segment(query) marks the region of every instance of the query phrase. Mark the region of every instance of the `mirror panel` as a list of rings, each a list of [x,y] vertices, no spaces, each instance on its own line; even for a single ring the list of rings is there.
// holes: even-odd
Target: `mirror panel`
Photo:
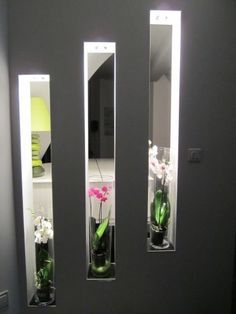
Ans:
[[[24,233],[25,253],[28,305],[41,307],[50,306],[55,306],[56,302],[55,297],[55,263],[53,239],[53,210],[52,187],[51,133],[50,104],[50,79],[49,75],[19,75],[19,103],[21,163],[22,201],[24,224]]]
[[[115,65],[115,43],[93,43],[84,43],[84,92],[85,126],[86,194],[86,236],[87,258],[87,279],[94,280],[110,280],[115,278],[115,169],[114,165],[115,153]]]
[[[177,11],[156,11],[150,11],[150,92],[149,131],[149,167],[148,190],[148,251],[171,251],[176,249],[176,227],[177,205],[178,152],[179,116],[179,88],[180,54],[180,32],[181,12]]]

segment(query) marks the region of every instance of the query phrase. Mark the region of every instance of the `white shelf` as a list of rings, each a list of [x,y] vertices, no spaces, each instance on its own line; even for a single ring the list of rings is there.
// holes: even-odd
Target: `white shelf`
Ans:
[[[34,178],[33,177],[32,181],[34,184],[45,183],[52,183],[52,178],[51,163],[45,163],[44,162],[43,167],[45,170],[45,174],[43,176]]]
[[[95,159],[90,159],[89,162],[89,178],[94,177],[91,179],[95,182],[100,182],[101,178],[100,173],[98,167],[99,166],[101,172],[105,182],[110,182],[114,181],[114,159],[97,159],[97,163]],[[52,176],[51,163],[44,163],[43,166],[45,170],[45,174],[43,176],[34,178],[33,177],[32,182],[35,184],[48,183],[52,183]]]

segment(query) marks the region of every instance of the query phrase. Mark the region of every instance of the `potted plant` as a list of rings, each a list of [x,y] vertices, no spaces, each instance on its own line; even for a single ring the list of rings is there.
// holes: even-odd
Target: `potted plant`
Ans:
[[[168,229],[169,219],[170,219],[171,207],[169,199],[169,184],[172,179],[172,169],[171,165],[169,161],[169,148],[159,148],[150,144],[149,153],[149,165],[150,173],[153,179],[154,187],[154,194],[153,199],[151,203],[150,214],[150,243],[152,247],[160,249],[166,248],[170,245],[166,237]]]
[[[111,187],[104,185],[101,188],[97,187],[90,187],[88,193],[89,193],[90,207],[90,250],[91,266],[91,270],[92,274],[96,277],[105,277],[109,276],[111,265],[111,227],[109,223],[110,221],[110,207],[105,215],[104,212],[104,207],[110,195],[111,191]]]
[[[52,258],[49,253],[49,240],[53,238],[53,231],[51,222],[47,218],[38,215],[34,221],[35,230],[34,235],[35,235],[36,257],[35,285],[37,289],[34,299],[36,304],[44,306],[53,303],[54,299],[53,277],[54,273],[53,266],[54,262]]]

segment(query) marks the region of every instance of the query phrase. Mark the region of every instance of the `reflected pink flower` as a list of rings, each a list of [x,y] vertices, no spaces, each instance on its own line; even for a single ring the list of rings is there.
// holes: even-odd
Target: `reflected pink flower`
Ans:
[[[103,195],[101,192],[98,192],[96,195],[97,198],[100,199],[104,196]]]
[[[88,193],[89,197],[94,196],[93,188],[89,188]]]
[[[93,188],[93,192],[95,196],[99,194],[100,192],[98,188]]]
[[[102,191],[106,193],[108,191],[108,187],[107,186],[103,186],[101,189]]]
[[[105,202],[107,199],[107,197],[103,196],[101,199],[102,202]]]
[[[88,191],[89,197],[95,197],[98,201],[103,202],[107,201],[109,195],[112,188],[112,186],[110,185],[107,186],[105,185],[100,188],[94,187],[89,188]]]
[[[91,188],[90,187],[88,191],[90,198],[92,196],[96,196],[97,198],[97,196],[100,192],[100,190],[98,188],[92,187]]]

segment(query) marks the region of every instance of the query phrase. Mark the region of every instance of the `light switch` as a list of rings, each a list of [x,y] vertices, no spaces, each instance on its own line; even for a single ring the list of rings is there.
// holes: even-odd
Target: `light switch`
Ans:
[[[6,309],[8,306],[8,291],[3,291],[5,292],[1,292],[0,295],[0,312],[2,309]]]
[[[189,162],[193,162],[197,163],[201,162],[202,158],[202,149],[200,148],[189,148],[188,151],[188,160]]]

